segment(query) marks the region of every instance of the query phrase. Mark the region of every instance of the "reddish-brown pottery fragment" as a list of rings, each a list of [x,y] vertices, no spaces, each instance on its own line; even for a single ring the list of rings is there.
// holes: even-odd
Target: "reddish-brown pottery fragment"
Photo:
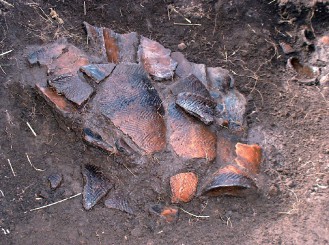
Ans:
[[[237,157],[235,160],[238,165],[246,169],[250,172],[254,174],[258,174],[259,172],[260,165],[262,158],[262,151],[261,147],[255,144],[253,145],[249,145],[240,143],[236,143],[236,151]]]
[[[172,203],[187,202],[191,201],[195,194],[197,187],[198,182],[198,178],[196,174],[192,172],[187,172],[185,173],[181,173],[171,177],[170,179],[170,183],[172,194]]]
[[[84,23],[85,27],[87,31],[88,39],[90,42],[90,47],[95,53],[98,58],[98,62],[103,63],[109,62],[112,63],[130,62],[135,63],[137,62],[137,49],[139,42],[138,36],[136,32],[133,32],[125,34],[119,34],[108,28],[100,27],[101,28],[95,27],[85,22]]]
[[[39,83],[35,85],[39,93],[47,102],[64,116],[67,116],[72,113],[76,111],[76,110],[72,103],[66,100],[64,96],[57,94],[55,90],[47,86],[46,84]]]
[[[99,93],[95,96],[95,107],[100,109],[100,112],[106,117],[119,129],[125,134],[129,136],[136,145],[146,154],[150,154],[163,150],[166,144],[165,136],[166,134],[166,129],[163,117],[164,111],[161,99],[140,65],[131,63],[120,63],[115,69],[111,76],[102,83]]]
[[[78,72],[80,67],[88,64],[89,62],[88,58],[85,53],[76,47],[72,45],[68,45],[67,50],[57,58],[53,60],[53,61],[48,67],[48,73],[57,76],[68,74],[74,75]]]
[[[279,44],[281,48],[285,55],[286,54],[290,54],[296,52],[296,50],[289,44],[285,42],[280,42]]]
[[[66,98],[79,106],[80,106],[85,102],[87,101],[94,91],[92,87],[86,82],[81,79],[78,75],[72,75],[68,74],[66,75],[61,75],[53,79],[48,81],[48,84],[56,90],[58,94],[63,94]]]
[[[204,158],[211,161],[216,157],[216,136],[207,126],[190,116],[186,114],[179,108],[174,104],[169,105],[168,112],[169,140],[172,147],[175,152],[180,156],[188,159],[197,158]]]
[[[94,27],[86,22],[83,23],[86,29],[87,33],[88,43],[100,63],[107,63],[108,61],[107,55],[103,33],[103,28]]]
[[[181,52],[172,52],[171,56],[178,64],[176,70],[175,69],[175,74],[181,78],[187,77],[188,76],[192,74],[196,76],[206,87],[207,85],[207,79],[206,68],[204,64],[196,64],[188,61],[185,57]]]
[[[249,177],[246,173],[236,166],[232,165],[228,165],[228,166],[221,168],[211,176],[207,180],[205,185],[202,190],[202,195],[216,196],[223,195],[238,196],[242,196],[248,193],[253,190],[257,189],[256,185],[252,178]]]
[[[174,71],[177,65],[177,62],[173,60],[170,56],[171,51],[165,48],[160,44],[158,42],[154,41],[142,36],[140,41],[140,45],[138,49],[138,55],[139,61],[143,66],[146,71],[156,80],[171,79],[174,75]]]
[[[137,51],[139,43],[139,39],[137,33],[135,32],[130,32],[132,33],[122,34],[117,34],[118,36],[118,45],[120,49],[120,51],[119,58],[120,62],[129,62],[136,63],[137,61]]]
[[[165,206],[160,204],[156,204],[156,205],[151,206],[149,210],[151,214],[154,214],[158,216],[162,219],[169,223],[176,221],[178,218],[179,211],[177,207],[173,206]]]
[[[103,34],[104,40],[105,50],[107,57],[108,62],[115,63],[119,63],[119,49],[116,38],[116,33],[111,30],[107,28],[103,28]]]
[[[80,67],[80,70],[97,83],[99,83],[111,74],[116,65],[112,63],[107,63],[109,64],[91,64]]]
[[[105,176],[102,172],[100,168],[93,165],[85,165],[82,170],[82,172],[84,179],[83,201],[83,205],[86,210],[92,209],[91,208],[95,205],[96,205],[99,200],[106,195],[113,185],[110,182]]]
[[[137,62],[137,50],[139,42],[138,36],[136,32],[133,32],[125,34],[121,34],[115,33],[113,30],[106,28],[103,29],[106,51],[108,59],[109,62],[118,63],[128,62],[135,63]]]

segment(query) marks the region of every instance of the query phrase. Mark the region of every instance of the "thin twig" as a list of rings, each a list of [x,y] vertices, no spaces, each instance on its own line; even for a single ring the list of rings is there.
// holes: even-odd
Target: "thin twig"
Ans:
[[[3,56],[12,52],[14,50],[11,50],[7,51],[3,53],[0,54],[0,56]]]
[[[185,19],[188,23],[192,23],[191,20],[190,20],[187,18],[181,13],[172,5],[169,5],[168,8],[168,17],[170,21],[170,12],[169,12],[170,10],[175,12]]]
[[[232,221],[231,223],[231,218],[226,216],[227,218],[227,220],[226,223],[228,227],[230,223],[230,227],[233,228]]]
[[[218,13],[216,13],[214,24],[214,27],[212,35],[214,36],[217,26],[217,21]]]
[[[0,190],[0,194],[1,193],[4,198],[5,196],[2,190]]]
[[[26,122],[27,126],[28,126],[35,137],[37,136],[36,132],[34,130],[29,123],[30,122]]]
[[[47,20],[50,21],[52,24],[53,22],[50,16],[46,14],[42,8],[40,6],[39,9],[40,9],[42,13],[45,17],[43,17],[43,16],[39,14],[40,18],[41,16],[46,22]]]
[[[16,174],[13,169],[10,159],[7,159],[8,162],[12,172],[13,176],[16,176]]]
[[[4,70],[0,64],[0,68],[3,73],[7,75],[7,74]]]
[[[5,110],[6,115],[7,117],[7,121],[9,125],[14,125],[14,123],[13,123],[10,115],[8,111],[9,110]]]
[[[201,24],[186,23],[178,23],[174,22],[174,25],[188,26],[201,26]]]
[[[87,14],[86,9],[86,4],[84,0],[84,15],[86,15]]]
[[[138,177],[124,164],[123,165],[134,177]]]
[[[30,212],[42,209],[58,204],[68,200],[76,197],[81,195],[83,193],[80,193],[76,194],[67,198],[61,200],[47,205],[36,208],[30,210]]]
[[[44,171],[46,170],[36,168],[32,163],[27,153],[26,152],[26,156],[29,163],[36,171]]]
[[[210,218],[210,216],[204,215],[196,215],[191,213],[187,211],[182,208],[180,208],[181,210],[187,214],[189,214],[191,216],[198,218]]]

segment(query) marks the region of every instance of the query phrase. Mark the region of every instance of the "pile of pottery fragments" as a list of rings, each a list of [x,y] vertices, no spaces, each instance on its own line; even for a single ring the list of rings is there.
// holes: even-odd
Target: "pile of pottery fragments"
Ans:
[[[317,85],[322,96],[327,101],[329,98],[329,35],[327,32],[325,35],[317,37],[311,28],[303,27],[297,33],[295,37],[296,41],[293,45],[282,41],[280,44],[283,52],[288,56],[287,67],[291,74],[291,81],[310,86]]]
[[[260,171],[259,167],[262,160],[261,148],[256,145],[248,145],[239,142],[245,129],[244,117],[246,102],[245,97],[234,88],[234,80],[227,70],[217,67],[207,67],[203,64],[190,63],[181,52],[172,52],[157,42],[132,32],[127,34],[119,34],[108,28],[100,28],[84,23],[88,38],[89,54],[63,40],[38,48],[27,57],[30,64],[46,67],[48,80],[37,81],[36,88],[41,95],[63,119],[75,123],[85,142],[119,158],[123,158],[130,167],[140,166],[147,157],[157,153],[165,152],[171,154],[172,159],[184,162],[197,159],[219,163],[221,167],[203,181],[203,185],[199,186],[198,172],[178,172],[170,177],[171,199],[172,203],[190,202],[198,190],[200,194],[209,196],[226,195],[240,196],[256,190],[257,186],[255,180]],[[112,184],[98,167],[91,165],[85,165],[82,170],[84,181],[83,201],[85,209],[90,209],[112,188]],[[106,199],[105,205],[131,213],[132,210],[124,199]],[[170,220],[177,210],[156,205],[152,208],[154,212],[164,215]]]

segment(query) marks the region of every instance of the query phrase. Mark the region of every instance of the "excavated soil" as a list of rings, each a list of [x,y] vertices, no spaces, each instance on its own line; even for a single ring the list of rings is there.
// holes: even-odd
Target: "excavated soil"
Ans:
[[[14,1],[0,1],[0,126],[0,162],[0,244],[329,244],[329,211],[328,207],[329,163],[329,101],[320,84],[316,82],[308,85],[296,82],[286,67],[287,59],[295,55],[307,62],[308,53],[313,51],[299,46],[300,29],[307,27],[312,31],[314,39],[329,33],[328,8],[321,0],[311,9],[288,3],[267,0],[227,1],[186,0],[94,1],[60,1],[56,0]],[[259,181],[259,193],[244,198],[228,197],[198,197],[188,203],[180,205],[179,218],[174,222],[168,223],[160,220],[149,212],[150,206],[159,203],[170,204],[169,177],[160,187],[150,181],[150,177],[158,178],[150,165],[134,167],[122,164],[122,160],[85,144],[77,130],[72,129],[74,122],[64,123],[30,85],[42,76],[32,72],[27,61],[27,47],[49,43],[65,36],[69,42],[83,49],[87,49],[86,36],[82,21],[98,26],[107,26],[120,33],[135,31],[144,36],[157,41],[173,51],[179,51],[178,44],[184,42],[187,47],[182,52],[192,62],[226,68],[233,74],[238,88],[248,99],[246,116],[249,132],[243,141],[258,144],[265,150]],[[134,215],[107,208],[102,201],[89,211],[84,210],[81,195],[49,207],[34,211],[29,210],[70,197],[82,191],[83,183],[81,167],[87,164],[102,166],[104,173],[117,183],[121,183],[116,190],[118,195],[129,196]],[[55,190],[50,189],[47,178],[56,173],[64,175],[61,186]],[[280,41],[295,47],[295,53],[286,55],[279,46]],[[53,20],[49,15],[49,8],[53,8],[59,16]],[[168,192],[161,194],[158,190],[167,188]],[[186,18],[196,25],[188,25]],[[34,129],[36,137],[27,124]],[[164,175],[167,169],[163,166]]]

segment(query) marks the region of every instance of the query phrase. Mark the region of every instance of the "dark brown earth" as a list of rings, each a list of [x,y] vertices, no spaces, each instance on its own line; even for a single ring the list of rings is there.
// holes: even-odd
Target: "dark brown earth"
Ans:
[[[298,34],[304,25],[313,30],[316,38],[329,33],[328,7],[319,2],[313,10],[291,4],[279,6],[275,1],[248,0],[244,1],[184,1],[127,1],[85,1],[86,9],[85,14],[83,1],[29,1],[17,0],[13,7],[0,1],[0,54],[12,50],[12,52],[0,56],[0,122],[1,127],[0,156],[1,160],[0,177],[0,244],[329,244],[328,176],[329,168],[329,111],[328,99],[322,92],[322,87],[316,83],[310,86],[295,82],[286,68],[286,62],[289,57],[296,56],[307,62],[308,53],[299,46]],[[99,26],[107,26],[120,33],[135,31],[144,36],[157,41],[173,51],[178,51],[178,44],[184,42],[188,47],[182,51],[190,61],[229,69],[233,74],[239,89],[248,99],[248,106],[246,115],[249,131],[246,142],[260,144],[264,150],[265,159],[261,166],[260,190],[258,194],[242,198],[223,197],[215,198],[195,198],[189,203],[178,206],[194,214],[210,216],[206,218],[195,217],[180,210],[178,220],[172,223],[161,222],[149,209],[151,205],[161,203],[170,204],[169,175],[160,187],[149,182],[150,177],[159,178],[150,166],[125,169],[122,160],[82,143],[80,135],[53,113],[51,109],[29,84],[33,84],[37,78],[27,64],[26,47],[48,43],[63,37],[79,47],[87,49],[85,32],[82,25],[83,21]],[[86,164],[100,165],[113,181],[120,184],[115,190],[120,196],[129,197],[135,215],[108,208],[101,202],[88,212],[83,209],[81,196],[66,201],[45,209],[29,212],[34,208],[64,199],[82,191],[83,186],[81,167]],[[48,176],[59,173],[63,175],[63,180],[59,188],[53,190],[49,187]],[[173,23],[187,23],[181,15],[172,10],[168,16],[169,3],[184,16],[200,26],[181,26]],[[278,44],[283,41],[290,44],[298,51],[294,54],[285,55]],[[49,18],[49,8],[54,8],[64,23]],[[37,133],[36,138],[29,128],[27,121]],[[161,195],[157,193],[163,188],[167,188],[167,192]],[[11,171],[7,158],[11,163],[16,177]],[[28,163],[27,154],[35,168]]]

